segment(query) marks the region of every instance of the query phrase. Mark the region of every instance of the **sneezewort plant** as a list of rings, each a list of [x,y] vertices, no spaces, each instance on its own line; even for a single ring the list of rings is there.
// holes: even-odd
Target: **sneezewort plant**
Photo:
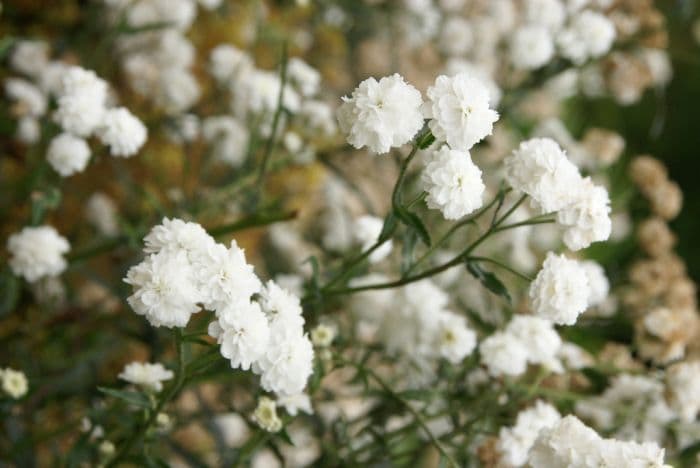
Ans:
[[[382,3],[358,2],[216,2],[141,0],[124,4],[94,2],[75,19],[47,43],[13,37],[0,40],[0,56],[10,69],[0,133],[15,140],[0,163],[0,177],[10,196],[0,200],[0,214],[10,219],[7,265],[0,274],[0,331],[10,362],[0,364],[0,408],[9,438],[0,441],[0,457],[16,465],[162,466],[183,463],[193,466],[337,466],[342,465],[571,467],[570,459],[552,463],[547,447],[562,446],[565,453],[608,466],[664,466],[663,445],[676,463],[692,466],[693,446],[680,447],[700,408],[694,390],[700,370],[690,357],[666,369],[667,361],[648,365],[628,350],[667,360],[671,351],[692,353],[693,294],[658,219],[644,224],[642,243],[653,258],[629,273],[637,295],[621,295],[616,289],[629,259],[613,248],[601,267],[582,249],[611,235],[611,209],[627,203],[609,199],[602,160],[615,159],[619,141],[605,131],[578,138],[528,112],[526,105],[548,93],[585,94],[565,87],[567,74],[599,73],[599,95],[621,92],[609,70],[660,62],[639,37],[616,38],[612,24],[630,15],[652,30],[653,12],[560,2],[495,2],[461,11],[455,2]],[[642,159],[633,177],[657,218],[672,219],[680,199],[664,169]],[[400,47],[389,60],[407,75],[369,73],[366,48],[386,36]],[[669,278],[670,286],[644,304],[627,304],[648,297],[650,272]],[[573,413],[604,435],[654,441],[644,446],[592,435]],[[651,410],[674,419],[649,427],[639,424]],[[18,15],[9,7],[0,20],[39,21],[43,15]],[[354,80],[358,87],[339,101],[336,90]],[[433,55],[438,66],[402,62]],[[264,70],[265,57],[282,57],[276,69]],[[663,325],[680,323],[667,344]],[[536,40],[532,48],[512,42],[513,37]],[[308,49],[317,69],[301,58]],[[88,199],[84,220],[75,215]],[[613,316],[592,317],[597,307]],[[308,24],[324,26],[309,36]],[[102,182],[96,199],[92,180]]]

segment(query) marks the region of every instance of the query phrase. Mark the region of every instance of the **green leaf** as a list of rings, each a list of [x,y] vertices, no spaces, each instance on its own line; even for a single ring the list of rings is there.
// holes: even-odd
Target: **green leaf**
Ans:
[[[0,60],[3,60],[7,55],[14,44],[16,40],[13,36],[7,36],[0,39]]]
[[[480,265],[476,262],[470,261],[466,261],[466,267],[469,273],[481,282],[484,287],[493,293],[505,299],[509,304],[512,301],[507,289],[501,281],[491,272],[482,269]]]
[[[417,231],[413,229],[407,231],[404,237],[402,244],[402,249],[401,272],[403,274],[409,269],[413,262],[413,255],[416,243],[417,243],[418,237]]]
[[[388,240],[391,236],[396,228],[397,222],[397,218],[393,212],[390,212],[387,216],[384,222],[382,229],[378,238],[379,241]]]
[[[431,400],[434,395],[432,389],[411,389],[398,393],[398,396],[405,400],[422,401],[427,402]]]
[[[292,446],[296,446],[295,445],[292,440],[287,431],[286,428],[283,428],[276,434],[284,441]]]
[[[0,318],[14,310],[19,300],[21,286],[19,278],[12,274],[9,269],[4,269],[0,275]]]
[[[427,148],[437,140],[429,129],[427,132],[419,136],[416,143],[419,149],[423,150]]]
[[[60,190],[54,187],[52,187],[44,192],[40,192],[32,195],[31,220],[31,225],[37,225],[41,223],[47,211],[54,209],[59,206],[62,198]]]
[[[98,387],[99,391],[105,394],[122,400],[130,404],[143,408],[150,409],[151,407],[151,402],[147,396],[139,392],[119,390],[110,388],[102,387]]]
[[[420,238],[427,246],[431,246],[431,239],[428,231],[421,219],[413,212],[409,211],[404,208],[398,208],[393,211],[399,219],[407,226],[415,230]]]

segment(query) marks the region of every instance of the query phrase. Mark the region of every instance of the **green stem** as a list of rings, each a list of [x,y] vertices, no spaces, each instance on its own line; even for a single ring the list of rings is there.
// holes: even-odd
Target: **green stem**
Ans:
[[[134,445],[138,443],[147,432],[154,424],[158,414],[162,411],[165,405],[174,398],[181,388],[185,380],[185,363],[183,334],[182,329],[176,328],[174,332],[177,356],[177,367],[175,373],[175,379],[159,401],[142,426],[136,429],[124,443],[115,455],[105,466],[109,468],[117,466],[124,458],[128,456]]]
[[[287,47],[287,42],[285,41],[282,48],[282,54],[280,76],[280,89],[278,94],[277,107],[273,119],[271,133],[266,142],[257,181],[258,188],[261,190],[263,185],[271,154],[277,140],[277,134],[279,123],[283,109],[283,101],[287,78],[287,58],[288,54]]]
[[[406,276],[411,273],[414,269],[428,258],[456,232],[457,230],[466,225],[474,222],[482,215],[497,203],[499,199],[499,195],[497,195],[487,205],[480,209],[477,213],[454,224],[438,241],[434,242],[432,246],[408,268],[404,274]],[[511,190],[509,188],[506,193]]]
[[[366,373],[393,399],[406,408],[413,417],[416,422],[426,434],[432,443],[445,459],[454,467],[458,466],[451,456],[446,451],[442,444],[432,432],[427,425],[421,414],[399,395],[380,377],[372,370],[352,362],[341,360],[344,365],[350,365]]]
[[[496,265],[505,270],[529,282],[533,281],[533,278],[525,274],[520,272],[505,264],[492,258],[475,256],[473,257],[467,257],[467,261],[483,262],[487,262]]]

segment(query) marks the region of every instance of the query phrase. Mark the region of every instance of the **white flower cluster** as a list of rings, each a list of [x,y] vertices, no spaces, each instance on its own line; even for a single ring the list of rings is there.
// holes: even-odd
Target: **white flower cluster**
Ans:
[[[148,131],[141,121],[125,108],[107,108],[107,83],[89,70],[74,66],[66,70],[62,80],[62,86],[58,93],[58,108],[53,117],[66,133],[58,136],[50,144],[48,158],[54,168],[64,176],[83,170],[89,158],[89,149],[82,139],[93,134],[97,135],[103,144],[110,148],[110,155],[118,157],[130,157],[137,153],[146,141]],[[75,135],[69,138],[67,134]]]
[[[552,427],[543,429],[529,453],[528,462],[532,468],[588,468],[604,466],[617,467],[629,467],[670,468],[664,461],[664,449],[651,442],[639,443],[632,441],[622,441],[602,438],[592,429],[588,427],[574,416],[569,415],[563,418]]]
[[[363,312],[375,316],[366,318],[378,321],[379,335],[390,353],[404,355],[418,362],[431,362],[437,359],[443,358],[454,364],[461,362],[466,356],[470,355],[476,346],[476,334],[469,326],[464,317],[448,309],[448,295],[431,281],[426,279],[395,291],[383,291],[378,294],[386,293],[388,301],[382,300],[384,307],[380,304]],[[374,277],[369,278],[358,278],[353,284],[358,285],[365,281],[375,281]],[[365,292],[364,297],[369,300],[377,297]]]
[[[380,154],[388,152],[392,147],[398,147],[410,141],[423,126],[423,116],[421,112],[422,98],[420,92],[411,85],[406,83],[399,74],[381,78],[378,82],[375,78],[369,78],[360,83],[349,97],[343,97],[343,104],[338,108],[337,115],[341,131],[347,135],[348,142],[356,148],[368,147],[370,151]]]
[[[482,178],[481,170],[474,164],[468,152],[455,150],[444,146],[433,153],[422,174],[422,181],[424,189],[427,193],[426,203],[430,209],[440,209],[445,219],[456,220],[474,211],[482,206],[482,199],[485,188]]]
[[[0,369],[0,389],[9,396],[14,399],[18,399],[24,396],[28,390],[28,382],[26,376],[22,371],[19,371],[9,368]]]
[[[580,11],[580,8],[567,8],[562,0],[531,0],[525,3],[524,21],[515,29],[510,42],[510,59],[515,68],[527,70],[539,69],[549,63],[557,53],[562,57],[571,61],[576,65],[580,65],[590,59],[598,58],[610,51],[616,36],[615,26],[611,20],[603,14],[591,9]]]
[[[283,112],[280,117],[278,132],[287,125],[289,116],[297,116],[307,124],[299,130],[311,135],[320,131],[323,135],[332,135],[335,131],[330,106],[313,97],[320,91],[321,73],[296,56],[288,61],[286,70],[287,80],[283,90],[280,73],[256,68],[251,57],[245,52],[229,44],[220,44],[211,51],[209,58],[209,71],[219,86],[230,94],[232,115],[208,116],[202,126],[204,139],[211,144],[215,158],[234,167],[239,167],[244,161],[250,137],[249,129],[242,123],[252,119],[259,119],[258,131],[267,137],[271,132],[281,90]],[[315,152],[304,144],[303,135],[288,131],[285,135],[285,144],[295,160],[309,159]]]
[[[146,258],[128,271],[125,281],[134,287],[134,292],[127,300],[137,314],[144,315],[153,326],[180,327],[186,326],[192,314],[203,308],[216,311],[216,319],[210,324],[209,333],[220,345],[221,354],[230,361],[233,368],[250,369],[261,375],[261,384],[267,390],[282,395],[294,395],[302,391],[312,371],[313,351],[311,343],[303,329],[304,320],[299,299],[272,281],[263,286],[250,265],[246,261],[244,253],[233,241],[229,248],[216,242],[199,224],[165,218],[161,225],[155,226],[144,239]]]
[[[614,377],[609,386],[601,395],[577,401],[575,407],[575,412],[581,417],[592,422],[597,429],[611,432],[618,438],[629,440],[654,441],[662,443],[665,436],[667,425],[676,418],[676,414],[666,401],[664,395],[664,387],[663,382],[653,376],[621,374]]]
[[[448,144],[454,150],[466,151],[491,133],[499,114],[490,108],[490,92],[487,86],[473,74],[462,72],[450,77],[444,75],[438,76],[434,84],[426,90],[428,99],[424,104],[419,91],[397,74],[377,80],[370,78],[360,83],[349,97],[343,97],[343,103],[337,112],[340,128],[347,136],[348,142],[357,149],[367,146],[370,151],[380,154],[388,152],[392,147],[398,147],[410,141],[423,126],[424,118],[429,119],[429,127],[437,140]]]
[[[512,187],[529,195],[542,214],[557,212],[557,221],[565,230],[563,239],[569,249],[578,250],[587,247],[594,242],[607,240],[611,234],[610,203],[606,188],[594,184],[589,178],[583,178],[575,165],[568,160],[565,153],[554,140],[547,138],[535,138],[524,142],[504,161],[506,168],[506,178]]]
[[[535,313],[539,316],[561,325],[570,325],[576,322],[577,317],[587,309],[591,295],[591,291],[587,269],[578,261],[567,258],[563,255],[559,255],[549,252],[540,271],[530,286],[529,294]]]
[[[198,2],[203,8],[216,7],[222,1],[197,2],[193,0],[137,0],[130,2],[105,2],[110,16],[115,22],[123,19],[128,27],[135,30],[118,38],[118,46],[121,52],[121,66],[125,73],[130,85],[137,93],[150,100],[167,114],[175,116],[185,112],[197,102],[201,93],[199,85],[191,69],[195,59],[195,48],[185,35],[196,18]],[[168,27],[151,27],[156,25],[167,25]]]
[[[700,361],[686,361],[674,365],[669,368],[667,372],[667,384],[671,399],[671,405],[680,415],[682,420],[687,422],[694,421],[700,411]]]
[[[37,227],[25,227],[21,231],[10,236],[7,242],[7,249],[11,255],[9,265],[15,275],[21,276],[31,283],[35,282],[45,277],[57,276],[63,272],[67,265],[64,255],[70,250],[70,243],[51,226],[39,226]]]
[[[518,376],[525,373],[528,364],[543,365],[550,369],[557,371],[561,370],[561,364],[557,356],[562,346],[561,339],[553,327],[552,322],[539,317],[527,315],[516,315],[503,331],[496,332],[489,336],[480,343],[479,348],[482,361],[491,375],[497,377],[505,375],[512,376]]]
[[[145,390],[153,392],[160,392],[163,387],[162,382],[172,379],[174,375],[173,372],[167,369],[161,363],[151,363],[131,362],[125,366],[123,370],[118,376],[120,379],[141,387]]]
[[[501,427],[496,447],[499,453],[499,466],[507,468],[524,466],[527,461],[529,452],[542,429],[553,427],[562,417],[555,407],[538,399],[533,406],[519,412],[514,427]]]
[[[425,117],[430,119],[429,126],[433,134],[438,141],[444,141],[454,150],[468,151],[473,146],[484,138],[492,133],[493,125],[499,118],[498,113],[490,108],[490,95],[489,90],[481,80],[472,74],[462,72],[450,77],[444,75],[438,76],[433,86],[429,87],[427,91],[428,100],[424,107]]]
[[[146,141],[147,131],[142,122],[124,108],[107,109],[108,85],[91,71],[57,61],[49,61],[49,45],[40,41],[20,41],[12,52],[11,65],[15,70],[28,76],[34,82],[17,78],[8,78],[5,83],[5,91],[9,98],[17,103],[12,112],[19,118],[18,139],[31,144],[39,140],[41,130],[38,119],[46,114],[49,95],[54,95],[58,106],[52,118],[62,127],[64,132],[53,138],[47,150],[47,160],[58,173],[65,177],[84,170],[90,158],[90,149],[85,139],[93,134],[98,136],[105,145],[109,146],[112,155],[126,157],[134,155]]]

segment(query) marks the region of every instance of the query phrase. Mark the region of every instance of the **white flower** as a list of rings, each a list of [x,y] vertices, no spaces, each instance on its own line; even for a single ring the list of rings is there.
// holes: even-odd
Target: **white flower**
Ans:
[[[320,131],[326,136],[334,135],[337,130],[332,108],[326,102],[315,100],[304,100],[299,111],[299,117],[305,121],[311,131]]]
[[[117,208],[113,200],[108,196],[101,192],[94,192],[86,202],[85,212],[87,220],[102,234],[108,236],[114,236],[118,234],[119,228],[117,217]]]
[[[233,78],[239,73],[248,70],[252,69],[252,60],[248,54],[233,46],[228,44],[221,44],[210,51],[209,62],[209,71],[216,80],[222,84],[226,83]]]
[[[21,231],[10,236],[7,242],[7,248],[11,255],[9,262],[10,267],[15,275],[21,276],[31,283],[47,276],[56,276],[63,272],[67,265],[64,256],[70,249],[70,243],[63,237],[51,226],[40,226],[38,227],[25,227]]]
[[[569,25],[558,34],[557,41],[561,55],[578,65],[583,64],[587,59],[600,57],[610,50],[616,35],[614,24],[604,15],[590,10],[586,10],[574,15]]]
[[[486,86],[489,91],[489,99],[490,105],[496,107],[500,101],[502,96],[502,92],[495,80],[493,78],[490,70],[483,64],[469,61],[459,58],[452,57],[448,59],[445,68],[445,74],[451,76],[461,73],[466,73],[477,77]]]
[[[201,251],[210,248],[216,243],[203,228],[201,225],[191,222],[186,222],[180,219],[175,218],[171,219],[167,218],[163,218],[161,224],[154,226],[144,238],[144,253],[157,253],[163,250],[169,250],[173,251],[184,250],[191,257]]]
[[[258,115],[263,113],[269,122],[264,122],[270,125],[276,112],[282,81],[277,73],[254,69],[240,74],[232,84],[233,109],[237,117],[242,118],[250,114]],[[300,96],[288,83],[284,88],[282,106],[288,111],[293,113],[297,112],[300,106]]]
[[[196,79],[191,72],[186,69],[177,67],[169,67],[163,70],[160,70],[156,84],[152,86],[152,89],[143,94],[152,94],[155,103],[167,113],[171,115],[177,115],[184,112],[195,104],[199,98],[201,93],[199,85]],[[137,69],[134,73],[138,73]]]
[[[21,371],[14,370],[10,368],[3,369],[0,369],[0,385],[4,393],[5,393],[14,399],[19,399],[27,393],[28,389],[28,382],[25,374]]]
[[[602,266],[596,262],[591,260],[581,261],[581,265],[585,270],[587,275],[590,288],[590,294],[588,300],[589,307],[598,305],[603,303],[608,296],[610,285],[608,279]]]
[[[202,128],[202,133],[205,140],[213,146],[212,150],[214,159],[221,161],[235,168],[239,167],[244,163],[247,152],[250,135],[248,130],[239,120],[229,116],[216,116],[206,118],[203,123]]]
[[[247,371],[253,362],[257,361],[266,350],[269,342],[270,331],[267,319],[257,303],[251,302],[232,303],[222,310],[217,311],[218,319],[218,325],[221,329],[216,341],[221,345],[221,355],[230,360],[232,368],[240,368]]]
[[[517,69],[532,70],[539,68],[547,64],[552,58],[554,54],[554,42],[550,33],[545,27],[537,25],[525,25],[518,28],[513,34],[510,44],[510,60]]]
[[[570,188],[570,202],[557,213],[557,222],[566,228],[563,238],[564,242],[568,248],[575,251],[587,247],[594,242],[607,240],[610,236],[612,228],[612,222],[610,216],[610,201],[607,191],[604,187],[595,185],[588,177]]]
[[[558,366],[557,354],[562,344],[561,338],[554,328],[552,322],[539,317],[528,315],[515,315],[507,326],[505,331],[520,340],[527,350],[527,361],[536,364],[541,364],[556,367]]]
[[[380,218],[369,215],[364,215],[357,218],[354,222],[353,231],[355,239],[362,244],[362,250],[366,251],[376,243],[382,230],[383,222]],[[368,258],[371,263],[376,263],[387,257],[391,252],[393,248],[393,241],[387,240],[378,247],[370,254]]]
[[[369,78],[360,83],[350,97],[343,97],[343,103],[336,112],[340,128],[346,135],[349,143],[356,148],[368,147],[370,151],[380,154],[388,152],[392,147],[398,147],[410,141],[423,126],[423,116],[421,112],[422,98],[420,92],[408,83],[398,74],[379,79]]]
[[[228,250],[223,244],[211,244],[206,248],[190,256],[194,275],[198,286],[201,301],[207,309],[219,310],[230,304],[246,303],[253,294],[260,292],[262,285],[259,279],[255,274],[252,266],[247,263],[244,251],[237,246],[236,242],[232,241]]]
[[[37,142],[41,136],[41,129],[37,118],[30,116],[23,116],[17,120],[16,138],[20,141],[26,144],[33,144]]]
[[[260,301],[263,312],[265,313],[271,326],[276,330],[286,331],[287,330],[296,330],[301,334],[303,329],[304,319],[302,315],[302,310],[299,298],[287,290],[281,287],[270,279],[265,285],[260,294]]]
[[[184,251],[174,251],[164,250],[156,254],[149,255],[140,263],[130,268],[124,281],[134,287],[134,293],[126,300],[138,315],[144,315],[151,325],[158,327],[163,326],[170,328],[186,326],[191,315],[199,310],[200,293],[196,288],[191,265]]]
[[[282,429],[282,420],[277,416],[275,400],[265,397],[261,397],[255,410],[252,417],[253,421],[266,431],[271,432],[277,432]]]
[[[555,141],[548,138],[535,138],[521,143],[517,149],[505,159],[506,179],[513,188],[523,192],[531,197],[540,209],[543,214],[557,211],[570,204],[572,199],[572,187],[576,187],[581,179],[578,170],[575,165],[568,160],[564,152]]]
[[[593,430],[584,424],[574,416],[570,415],[561,419],[551,427],[543,429],[529,453],[528,462],[532,468],[587,468],[591,467],[670,468],[664,461],[664,450],[655,443],[648,442],[642,443],[631,441],[621,441],[613,439],[603,439]]]
[[[695,421],[700,408],[700,361],[688,361],[676,364],[670,367],[667,373],[667,387],[669,391],[671,404],[673,408],[677,411],[683,421],[690,422]]]
[[[35,78],[41,73],[48,64],[49,46],[47,42],[39,40],[19,40],[14,46],[11,53],[9,63],[12,69],[31,77]]]
[[[523,466],[527,461],[528,453],[542,429],[549,428],[555,425],[561,418],[559,412],[551,405],[538,399],[534,406],[521,411],[518,415],[514,427],[501,427],[496,447],[500,455],[501,466],[514,467]]]
[[[528,351],[525,345],[519,340],[509,333],[503,332],[496,332],[485,339],[481,342],[479,348],[482,361],[486,366],[488,371],[492,376],[496,377],[504,375],[515,376],[523,374],[527,367],[527,361]]]
[[[5,92],[10,99],[16,101],[19,115],[29,115],[37,117],[41,116],[46,112],[47,104],[47,97],[35,85],[23,79],[14,78],[10,78],[5,81]]]
[[[91,155],[90,149],[86,141],[69,133],[61,133],[52,139],[47,150],[47,160],[53,169],[63,177],[67,177],[76,173],[85,170]]]
[[[462,316],[449,312],[443,312],[437,316],[436,320],[437,324],[435,332],[435,345],[439,354],[453,364],[458,364],[476,348],[476,333],[468,327],[466,320]]]
[[[445,22],[441,29],[439,44],[440,49],[448,55],[464,55],[472,48],[474,41],[474,34],[472,30],[471,22],[459,16],[450,16]]]
[[[269,346],[264,355],[257,364],[261,373],[261,384],[264,389],[282,396],[299,394],[303,391],[309,377],[313,371],[313,350],[311,342],[306,335],[302,335],[298,330],[293,330],[289,328],[282,330],[275,330],[271,337]]]
[[[479,79],[472,75],[465,73],[460,73],[452,77],[440,75],[427,92],[428,100],[423,107],[425,116],[431,119],[429,123],[430,129],[437,140],[447,142],[451,148],[456,150],[467,151],[475,144],[491,134],[494,122],[498,120],[498,113],[489,108],[489,90]]]
[[[296,57],[294,57],[289,59],[287,71],[290,82],[298,89],[303,96],[314,96],[318,91],[321,80],[321,76],[319,72],[302,60]]]
[[[311,339],[313,344],[317,347],[326,347],[330,346],[337,334],[337,330],[336,327],[322,323],[316,326],[311,332]]]
[[[525,10],[525,19],[527,23],[533,24],[545,27],[551,31],[556,31],[562,26],[566,18],[566,12],[564,8],[562,0],[528,0],[524,2]]]
[[[127,157],[134,156],[146,141],[147,135],[147,129],[141,121],[125,108],[121,107],[108,110],[105,112],[102,123],[98,129],[98,135],[103,144],[108,145],[112,156]]]
[[[102,122],[105,110],[105,103],[107,96],[107,85],[105,81],[96,76],[94,72],[74,66],[67,69],[63,77],[62,84],[58,99],[58,108],[53,116],[56,122],[67,132],[83,137],[89,136]]]
[[[300,394],[279,397],[277,401],[277,407],[282,406],[290,416],[296,416],[300,410],[301,411],[307,414],[314,414],[309,395],[305,393],[298,393]]]
[[[577,317],[587,308],[590,295],[590,288],[586,271],[579,262],[572,260],[560,255],[549,252],[540,271],[530,287],[529,294],[535,314],[561,325],[570,325],[576,322]]]
[[[156,392],[160,392],[163,387],[162,382],[173,378],[173,372],[167,369],[161,363],[151,363],[131,362],[125,366],[123,370],[118,376],[120,379],[141,387],[146,390]]]
[[[444,217],[449,220],[456,220],[474,211],[482,206],[482,199],[485,188],[482,178],[481,170],[473,163],[469,153],[450,149],[444,146],[436,151],[422,173],[423,188],[428,194],[426,201],[429,208],[434,209],[440,209]]]
[[[601,446],[601,439],[597,433],[584,424],[574,416],[569,415],[561,419],[551,427],[542,429],[529,454],[528,461],[532,468],[573,468],[578,467],[583,468],[600,466],[601,456],[600,452]]]
[[[228,447],[240,447],[250,438],[250,430],[244,418],[236,413],[216,414],[213,419],[214,423],[220,431],[225,445]]]

